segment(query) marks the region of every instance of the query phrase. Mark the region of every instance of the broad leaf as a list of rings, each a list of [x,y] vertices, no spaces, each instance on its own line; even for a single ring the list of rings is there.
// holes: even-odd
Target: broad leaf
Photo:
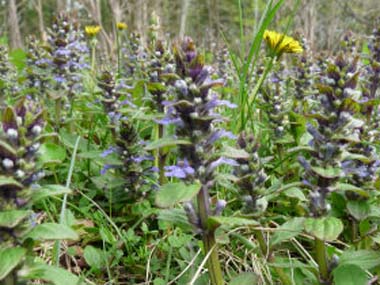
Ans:
[[[65,225],[61,224],[49,223],[46,223],[35,226],[26,236],[26,238],[31,238],[35,240],[76,240],[79,238],[77,233],[69,227]]]
[[[337,239],[337,238],[343,230],[343,223],[338,219],[334,217],[323,217],[321,218],[309,218],[305,220],[304,224],[306,232],[307,232],[315,237],[325,241],[332,241]]]
[[[19,224],[26,218],[31,215],[32,211],[22,210],[11,210],[9,211],[4,211],[0,212],[0,227],[3,228],[9,228],[11,229],[15,227]]]
[[[339,263],[340,265],[347,264],[353,264],[358,266],[362,269],[365,270],[369,270],[379,265],[380,265],[380,252],[376,251],[368,250],[360,250],[352,251],[354,250],[350,250],[343,252],[341,256],[340,255]]]
[[[259,225],[257,221],[250,219],[235,217],[212,216],[210,216],[208,220],[208,226],[212,228],[216,228],[222,225],[230,227],[248,226],[252,226]]]
[[[186,140],[176,140],[170,137],[171,138],[162,138],[152,142],[145,147],[146,150],[152,150],[159,149],[167,147],[174,147],[178,145],[186,145],[190,144],[190,142]]]
[[[23,248],[17,247],[12,248],[0,249],[0,281],[4,279],[14,268],[18,266],[24,257],[27,251]]]
[[[232,147],[226,146],[223,149],[223,150],[220,155],[220,156],[235,159],[249,159],[249,155],[245,150],[241,149],[237,149]]]
[[[104,263],[104,261],[102,251],[90,245],[88,246],[86,246],[84,250],[84,257],[87,264],[91,267],[97,269],[101,269]]]
[[[56,196],[66,194],[70,194],[71,192],[72,191],[68,188],[64,186],[58,185],[45,185],[35,191],[34,192],[32,198],[34,202],[38,201],[38,200],[46,198],[52,196]]]
[[[55,285],[82,285],[87,284],[83,282],[79,282],[79,278],[73,274],[61,268],[55,266],[51,266],[44,264],[35,264],[26,271],[23,277],[29,279],[40,279],[45,281],[50,282]]]
[[[304,223],[305,219],[303,218],[294,218],[286,222],[276,229],[276,230],[271,240],[271,244],[272,246],[281,242],[285,240],[288,240],[296,236],[302,232],[304,228]]]
[[[258,278],[256,274],[252,272],[244,272],[246,273],[242,273],[235,277],[229,282],[229,285],[253,285],[258,284]]]
[[[198,193],[201,188],[201,184],[194,184],[188,185],[182,182],[176,183],[170,183],[163,185],[157,193],[156,198],[156,204],[158,207],[165,208],[172,207],[178,203],[182,202],[189,201]]]
[[[24,188],[24,186],[17,181],[12,178],[4,176],[0,176],[0,191],[3,191],[3,189],[8,190],[12,189],[16,190],[20,190]]]
[[[357,220],[363,220],[368,217],[368,216],[370,213],[370,206],[368,202],[367,201],[357,200],[355,201],[349,201],[347,204],[347,209],[350,215],[354,217]]]
[[[39,159],[42,164],[51,164],[60,163],[64,161],[66,157],[66,152],[65,148],[62,147],[53,143],[44,143],[41,147],[39,151],[40,155]]]
[[[344,265],[339,265],[333,272],[334,280],[334,284],[337,285],[366,285],[368,284],[368,280],[366,272],[356,265],[350,264],[342,264]]]
[[[324,178],[332,179],[335,178],[339,178],[341,174],[341,169],[339,168],[327,167],[329,168],[315,167],[311,167],[313,172],[314,172],[318,175]]]

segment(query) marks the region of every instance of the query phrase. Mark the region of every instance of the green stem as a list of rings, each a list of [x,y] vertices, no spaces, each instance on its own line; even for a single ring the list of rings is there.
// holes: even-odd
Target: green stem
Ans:
[[[117,65],[118,71],[117,78],[120,78],[121,76],[121,55],[120,42],[120,38],[119,31],[116,31],[116,40],[117,56]]]
[[[321,280],[325,282],[326,280],[327,282],[329,278],[328,265],[327,260],[326,249],[324,241],[317,238],[315,238],[315,242],[316,260],[317,261],[319,268],[319,272]]]
[[[96,53],[96,44],[95,40],[92,40],[91,43],[91,72],[94,76],[95,74],[95,69]]]
[[[160,185],[163,185],[165,182],[166,181],[165,172],[164,168],[166,163],[166,159],[167,155],[165,154],[163,149],[158,149],[157,154],[158,163],[159,175],[159,181]],[[162,125],[158,125],[158,139],[160,139],[163,137],[164,131],[164,126]]]
[[[17,285],[17,280],[16,276],[15,271],[13,271],[7,275],[3,281],[4,283],[1,284],[8,285]]]
[[[263,231],[259,230],[255,230],[257,231],[254,231],[256,238],[258,242],[263,256],[268,259],[268,261],[272,263],[275,262],[274,257],[274,255],[270,252],[264,236]],[[292,283],[290,279],[286,273],[284,272],[283,268],[273,266],[278,276],[281,281],[281,284],[286,285],[291,285]]]
[[[212,285],[223,285],[224,283],[220,262],[219,260],[217,246],[215,238],[215,230],[208,229],[207,222],[209,215],[209,211],[210,207],[208,190],[206,186],[203,186],[197,196],[198,208],[201,225],[203,232],[203,236],[202,238],[204,247],[205,255],[212,250],[212,251],[207,262],[207,267],[209,272],[210,280]]]
[[[352,216],[351,232],[352,230],[352,243],[356,245],[357,245],[358,241],[358,224],[354,218]]]
[[[71,159],[70,166],[66,182],[66,188],[69,188],[71,183],[72,176],[74,169],[77,151],[79,146],[80,138],[80,136],[78,136],[76,141],[75,144]],[[63,197],[59,221],[59,224],[65,224],[65,216],[67,204],[67,195],[66,193]],[[60,240],[55,243],[54,249],[55,253],[55,263],[58,268],[60,264],[59,261],[61,244]]]
[[[55,102],[55,122],[56,126],[55,126],[57,131],[59,130],[61,123],[61,116],[62,102],[61,98],[57,98]]]

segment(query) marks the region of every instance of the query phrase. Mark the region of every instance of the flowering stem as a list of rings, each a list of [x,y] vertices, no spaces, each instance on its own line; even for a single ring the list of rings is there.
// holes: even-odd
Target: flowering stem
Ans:
[[[121,74],[121,55],[120,42],[120,38],[119,31],[116,31],[116,40],[117,56],[117,65],[118,69],[117,78],[120,78]]]
[[[329,277],[328,266],[327,262],[326,249],[324,242],[324,241],[317,238],[315,238],[315,242],[316,260],[317,262],[319,267],[319,271],[320,277],[324,282],[328,281]]]
[[[15,272],[13,271],[11,272],[7,275],[3,281],[4,283],[2,284],[7,285],[15,285],[19,282],[17,282],[17,278]]]
[[[262,230],[255,230],[255,235],[260,247],[263,256],[268,259],[269,262],[273,263],[275,262],[274,257],[271,252],[270,252],[268,247]],[[291,281],[282,268],[278,267],[274,267],[274,269],[278,275],[279,279],[281,280],[281,284],[288,285],[292,284],[292,282]]]
[[[96,41],[94,38],[91,42],[91,70],[92,74],[95,74],[95,67],[96,51]]]
[[[209,273],[210,279],[212,285],[223,285],[224,283],[222,272],[218,255],[217,246],[215,238],[215,231],[208,228],[207,222],[209,215],[209,209],[210,207],[208,190],[206,186],[203,186],[197,196],[198,208],[201,225],[203,232],[203,242],[205,254],[212,251],[208,260],[207,261],[207,265]]]
[[[166,154],[165,154],[163,149],[158,149],[157,155],[158,157],[159,178],[159,180],[160,185],[164,184],[166,180],[164,166],[165,168],[166,162]],[[162,125],[158,125],[158,135],[159,139],[163,137],[164,130],[164,126]]]

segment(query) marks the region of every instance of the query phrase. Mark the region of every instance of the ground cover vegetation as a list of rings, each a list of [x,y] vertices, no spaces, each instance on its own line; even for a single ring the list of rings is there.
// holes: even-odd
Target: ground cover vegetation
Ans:
[[[124,22],[113,21],[115,34],[111,50],[103,46],[101,38],[104,29],[98,25],[82,25],[76,13],[67,11],[55,15],[42,40],[32,35],[27,36],[23,49],[10,49],[5,39],[0,50],[0,283],[5,285],[28,284],[151,284],[230,285],[273,284],[379,284],[380,264],[380,191],[380,23],[374,21],[372,33],[365,35],[347,31],[333,52],[324,53],[311,49],[307,36],[292,35],[292,22],[299,6],[295,4],[280,32],[271,28],[285,1],[267,1],[252,37],[244,34],[243,5],[238,1],[241,44],[238,48],[222,28],[219,35],[223,42],[208,49],[197,43],[197,39],[186,36],[172,38],[164,35],[159,16],[153,12],[149,20],[149,32],[144,39]]]

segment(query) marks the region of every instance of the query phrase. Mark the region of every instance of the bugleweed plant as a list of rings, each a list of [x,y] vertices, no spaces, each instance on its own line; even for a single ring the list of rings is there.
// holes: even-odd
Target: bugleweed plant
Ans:
[[[63,270],[48,266],[36,259],[33,249],[39,242],[48,240],[69,239],[75,240],[79,237],[76,232],[66,226],[50,223],[38,223],[38,214],[33,211],[33,204],[42,198],[53,195],[69,193],[69,189],[55,185],[46,185],[42,187],[36,183],[44,176],[44,172],[38,164],[37,155],[39,149],[44,138],[45,118],[43,109],[32,100],[21,100],[13,106],[2,106],[2,113],[0,135],[0,189],[1,193],[0,208],[0,278],[1,284],[9,285],[26,284],[27,279],[43,279],[53,281],[58,279],[53,274],[62,274],[61,279],[70,282],[78,282],[78,278]]]
[[[232,106],[229,102],[218,99],[216,94],[210,89],[223,83],[219,79],[211,79],[212,74],[210,68],[204,64],[202,55],[198,52],[192,39],[187,38],[173,46],[176,66],[174,71],[179,78],[174,82],[175,94],[174,100],[165,103],[168,111],[167,118],[160,123],[175,123],[177,138],[183,140],[179,146],[179,159],[176,165],[166,167],[166,176],[175,177],[182,179],[191,184],[167,184],[163,186],[157,199],[158,204],[164,206],[174,198],[172,191],[180,191],[188,197],[196,196],[196,203],[188,202],[185,209],[188,219],[202,239],[205,254],[207,254],[207,266],[211,283],[217,285],[224,283],[215,237],[215,230],[209,221],[210,216],[219,215],[225,206],[226,202],[222,200],[217,200],[214,206],[210,202],[210,195],[215,183],[214,172],[217,167],[222,164],[237,165],[235,161],[229,158],[220,157],[216,152],[215,144],[221,137],[234,137],[231,133],[215,126],[222,118],[213,110],[219,106],[224,105]]]
[[[158,15],[151,15],[147,37],[137,34],[122,22],[89,20],[81,27],[81,16],[58,15],[47,32],[47,42],[42,42],[31,36],[25,42],[26,52],[0,47],[0,284],[12,285],[45,283],[57,285],[101,284],[205,285],[304,284],[366,285],[379,283],[380,265],[380,213],[379,103],[380,99],[380,36],[378,26],[369,38],[346,34],[337,52],[322,53],[307,46],[307,40],[291,31],[291,18],[281,32],[273,31],[271,22],[285,1],[267,1],[251,41],[245,30],[243,1],[239,1],[240,11],[239,47],[214,45],[211,51],[204,50],[190,36],[179,39],[164,38]],[[232,44],[234,39],[224,39]],[[102,51],[107,46],[109,53]]]

